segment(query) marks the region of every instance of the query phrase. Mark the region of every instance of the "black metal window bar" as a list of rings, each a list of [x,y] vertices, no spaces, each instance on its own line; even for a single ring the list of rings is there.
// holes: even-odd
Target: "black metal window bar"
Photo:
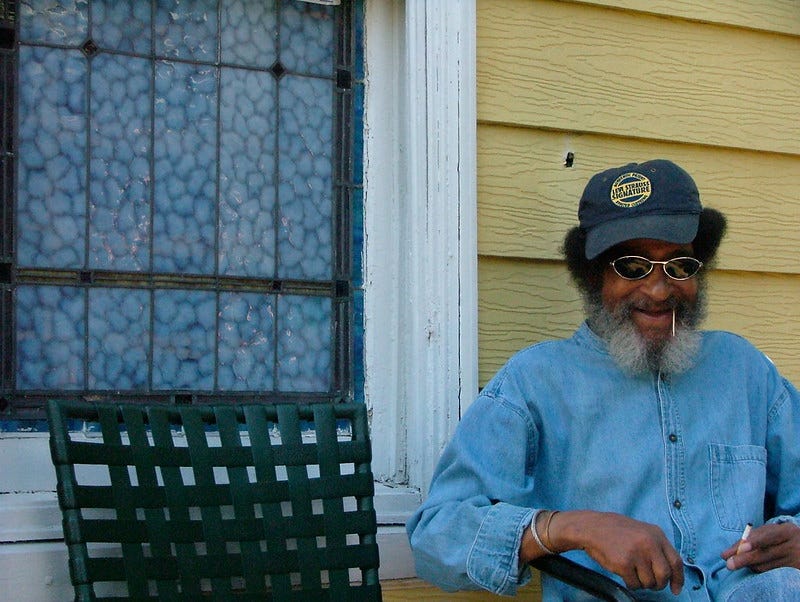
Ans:
[[[280,401],[349,400],[353,398],[353,191],[360,186],[353,168],[353,121],[361,114],[354,102],[355,19],[361,2],[311,3],[298,0],[219,0],[206,15],[169,15],[169,2],[88,2],[69,36],[61,23],[26,24],[19,8],[46,4],[31,2],[0,2],[0,85],[2,89],[2,229],[0,235],[0,419],[9,420],[41,419],[46,398],[111,398],[176,403],[236,400]],[[59,78],[48,80],[47,72],[60,71]]]

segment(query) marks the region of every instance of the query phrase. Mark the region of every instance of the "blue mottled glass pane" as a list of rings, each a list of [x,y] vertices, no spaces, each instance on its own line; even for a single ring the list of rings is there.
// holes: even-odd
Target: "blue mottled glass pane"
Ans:
[[[49,431],[47,420],[25,420],[4,420],[0,421],[0,433],[23,433],[40,432],[45,433]],[[70,430],[80,430],[78,429],[74,429],[70,427]]]
[[[79,51],[68,51],[38,47],[20,47],[19,95],[18,218],[17,258],[20,266],[68,268],[82,267],[84,260],[86,195],[85,190],[86,158],[86,61]]]
[[[74,272],[86,286],[43,286],[22,278],[15,286],[16,387],[20,390],[187,390],[321,392],[333,389],[334,329],[333,301],[326,297],[221,290],[213,275],[329,281],[333,276],[334,159],[337,144],[353,145],[357,185],[360,168],[362,114],[356,109],[353,140],[338,140],[334,134],[336,21],[333,7],[292,0],[23,0],[19,1],[19,60],[16,215],[14,267],[105,271],[102,280]],[[126,272],[202,275],[188,290],[135,288]],[[359,250],[364,236],[357,224],[353,232],[354,286],[360,283]],[[89,59],[77,48],[90,38],[103,50]],[[352,95],[357,108],[363,101],[363,89],[356,80]],[[360,195],[351,191],[355,221],[360,219]],[[288,71],[278,77],[266,70],[278,61]],[[356,298],[354,312],[359,333],[362,300]],[[361,339],[355,339],[354,361],[361,363]],[[116,278],[125,283],[109,289],[105,281]]]
[[[17,387],[21,389],[62,389],[71,390],[84,388],[84,347],[85,325],[84,311],[85,291],[81,288],[50,286],[19,286],[16,291]]]
[[[273,386],[273,372],[275,348],[274,341],[274,324],[275,318],[274,297],[251,293],[225,293],[220,295],[219,344],[219,356],[218,389],[223,390],[271,390]]]
[[[89,291],[88,386],[92,389],[107,389],[124,390],[146,388],[148,380],[148,363],[150,312],[150,295],[148,291],[127,289],[94,289]]]
[[[221,50],[223,63],[263,68],[271,66],[276,61],[276,46],[277,30],[274,0],[263,0],[256,2],[241,0],[227,0],[221,3]]]
[[[217,0],[157,0],[155,16],[155,48],[157,57],[188,59],[213,62],[217,62],[217,30],[218,26],[217,7]]]
[[[92,268],[141,271],[149,267],[150,190],[151,75],[150,62],[144,59],[115,55],[101,54],[93,60],[91,107],[92,151],[90,181],[90,264]]]
[[[88,23],[87,19],[88,9],[88,0],[24,0],[19,3],[20,27],[20,40],[24,42],[42,42],[66,45],[77,45],[83,42],[87,37]]]
[[[289,392],[328,391],[331,385],[332,377],[332,301],[328,298],[320,298],[293,296],[280,296],[279,301],[278,345],[277,349],[278,365],[278,390]]]
[[[307,74],[320,75],[329,77],[333,74],[334,64],[333,54],[335,46],[335,21],[332,7],[294,0],[284,3],[281,15],[281,62],[290,71]]]
[[[92,32],[94,41],[102,48],[125,52],[131,52],[140,54],[149,53],[151,48],[151,3],[138,0],[92,0]]]
[[[366,36],[365,31],[363,15],[363,4],[360,0],[356,0],[356,10],[354,11],[353,28],[354,41],[353,48],[353,76],[357,81],[361,81],[365,79],[365,63],[364,56],[365,40]]]
[[[181,63],[157,62],[156,67],[155,116],[155,213],[153,226],[154,246],[153,268],[158,272],[213,273],[216,209],[217,97],[217,72],[215,68]]]
[[[287,76],[281,79],[280,103],[281,117],[279,138],[280,206],[279,263],[279,275],[286,278],[331,279],[332,269],[332,207],[333,91],[330,81],[303,77]]]
[[[242,69],[223,69],[220,113],[221,127],[220,162],[220,232],[219,269],[221,274],[257,277],[272,277],[275,272],[275,234],[274,221],[275,189],[274,178],[275,166],[276,92],[274,79],[269,73]]]
[[[164,290],[155,292],[153,335],[153,366],[152,381],[154,389],[176,389],[209,390],[213,388],[214,376],[216,325],[216,309],[215,294],[209,291]]]

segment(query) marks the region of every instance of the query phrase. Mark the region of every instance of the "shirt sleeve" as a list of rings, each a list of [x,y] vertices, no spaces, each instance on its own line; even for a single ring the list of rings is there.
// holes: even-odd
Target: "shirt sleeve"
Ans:
[[[800,448],[797,444],[797,435],[800,431],[800,392],[789,382],[782,378],[777,399],[770,408],[767,446],[768,456],[768,489],[773,497],[772,516],[768,516],[768,522],[785,522],[790,521],[800,526]]]
[[[530,574],[527,569],[519,570],[519,547],[523,533],[535,511],[525,503],[531,500],[533,484],[530,467],[536,437],[532,420],[520,407],[501,398],[483,394],[470,406],[445,450],[435,471],[428,497],[406,525],[418,575],[448,591],[483,588],[498,594],[513,595],[518,586],[528,581]]]

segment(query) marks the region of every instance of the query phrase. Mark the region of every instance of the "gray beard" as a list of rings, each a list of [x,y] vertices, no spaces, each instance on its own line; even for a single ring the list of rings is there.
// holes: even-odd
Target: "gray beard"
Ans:
[[[649,341],[640,334],[631,318],[631,304],[622,304],[613,312],[608,311],[603,304],[599,294],[585,298],[585,302],[589,325],[595,333],[607,343],[609,353],[623,371],[632,375],[639,375],[647,373],[679,374],[689,369],[693,364],[700,345],[701,335],[697,328],[705,317],[707,306],[705,288],[702,284],[698,287],[697,303],[692,304],[672,302],[676,313],[675,335],[659,341]]]

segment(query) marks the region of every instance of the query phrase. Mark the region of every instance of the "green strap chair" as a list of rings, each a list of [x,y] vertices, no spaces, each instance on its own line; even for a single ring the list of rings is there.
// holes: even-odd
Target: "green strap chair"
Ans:
[[[50,401],[47,408],[66,546],[77,600],[342,600],[381,600],[376,518],[373,503],[374,489],[366,412],[364,404],[146,406],[141,404]]]

